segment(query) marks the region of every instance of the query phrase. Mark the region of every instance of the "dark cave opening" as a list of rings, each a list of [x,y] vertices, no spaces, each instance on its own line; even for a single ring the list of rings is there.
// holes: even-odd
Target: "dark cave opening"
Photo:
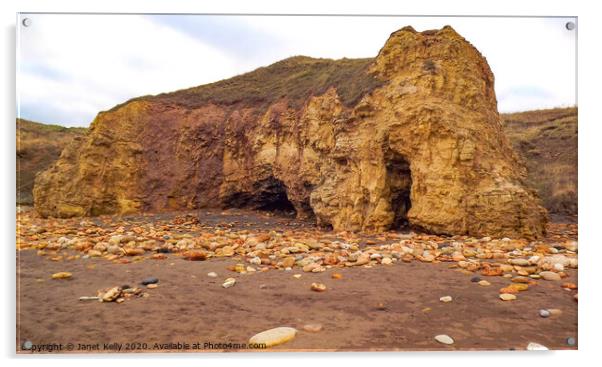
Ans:
[[[411,193],[412,180],[410,166],[409,162],[401,155],[393,151],[389,151],[386,158],[387,182],[390,192],[390,201],[392,210],[394,213],[394,218],[391,229],[407,229],[411,225],[408,221],[407,214],[411,206],[410,191]]]
[[[260,210],[278,212],[288,214],[295,214],[296,212],[295,208],[292,203],[288,199],[286,189],[282,181],[270,176],[268,179],[257,182],[254,185],[254,190],[258,193],[256,209]]]
[[[267,178],[253,183],[251,192],[235,193],[223,201],[226,207],[245,208],[264,211],[269,211],[281,215],[296,217],[296,210],[294,206],[287,197],[286,187],[282,181],[271,176]]]

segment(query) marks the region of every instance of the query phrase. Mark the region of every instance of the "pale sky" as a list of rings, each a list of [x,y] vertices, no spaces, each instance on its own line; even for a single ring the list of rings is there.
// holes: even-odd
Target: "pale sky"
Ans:
[[[375,57],[391,32],[410,24],[418,31],[440,28],[448,24],[475,46],[485,56],[495,75],[495,86],[500,113],[552,107],[576,105],[576,44],[577,30],[568,31],[564,25],[575,18],[349,17],[156,15],[21,14],[17,26],[17,113],[19,117],[41,122],[73,126],[88,126],[97,113],[137,96],[167,92],[208,83],[240,74],[294,55],[329,58],[343,58]],[[30,26],[23,27],[22,18],[30,18]]]

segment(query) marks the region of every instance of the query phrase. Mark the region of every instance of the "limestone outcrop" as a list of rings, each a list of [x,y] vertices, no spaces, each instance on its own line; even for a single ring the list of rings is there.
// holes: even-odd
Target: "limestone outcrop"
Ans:
[[[517,158],[503,132],[494,91],[494,77],[482,54],[448,25],[440,30],[417,32],[408,26],[392,34],[375,59],[331,60],[294,57],[238,77],[177,92],[134,99],[96,116],[87,137],[67,147],[55,165],[37,177],[34,192],[36,210],[43,216],[62,217],[210,207],[245,207],[270,210],[294,210],[299,217],[313,218],[322,226],[332,226],[335,230],[380,231],[406,224],[434,233],[537,238],[543,234],[547,216],[536,194],[525,186],[526,169]]]

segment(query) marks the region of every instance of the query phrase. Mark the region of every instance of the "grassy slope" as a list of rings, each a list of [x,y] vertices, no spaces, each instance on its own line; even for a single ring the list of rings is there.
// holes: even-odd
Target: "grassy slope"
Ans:
[[[329,87],[335,87],[343,103],[348,106],[354,105],[365,95],[380,85],[380,81],[367,72],[373,59],[319,59],[302,56],[295,56],[235,77],[200,86],[154,96],[143,96],[134,100],[157,100],[177,104],[184,107],[193,108],[209,103],[230,106],[251,106],[256,107],[260,110],[268,106],[278,99],[286,98],[292,108],[300,108],[311,95],[322,95]]]
[[[552,213],[556,214],[577,215],[577,132],[578,128],[577,117],[577,108],[556,108],[552,109],[531,111],[502,115],[505,130],[515,149],[524,159],[528,167],[530,184],[537,189],[544,202],[545,207]]]
[[[76,136],[84,135],[87,130],[86,128],[68,128],[57,125],[48,125],[21,119],[17,119],[16,140],[17,138],[17,204],[32,204],[32,189],[36,173],[44,170],[52,163],[57,160],[64,147]]]

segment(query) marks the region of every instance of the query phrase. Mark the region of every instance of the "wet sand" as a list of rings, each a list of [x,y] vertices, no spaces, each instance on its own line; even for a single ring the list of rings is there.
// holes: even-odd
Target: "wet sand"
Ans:
[[[466,350],[524,350],[529,341],[542,344],[551,349],[577,349],[566,342],[567,337],[577,338],[577,303],[573,297],[576,291],[566,291],[560,287],[561,282],[540,280],[526,292],[521,292],[516,301],[506,302],[499,300],[499,289],[510,284],[510,280],[502,277],[481,277],[492,283],[487,288],[470,281],[471,277],[445,263],[400,262],[374,267],[333,268],[320,273],[306,273],[299,269],[240,274],[227,270],[227,266],[242,262],[236,258],[213,258],[206,261],[187,261],[174,254],[167,254],[167,259],[118,264],[101,258],[80,259],[56,262],[37,255],[35,250],[21,250],[17,257],[17,344],[19,353],[32,353],[21,349],[22,342],[29,341],[35,346],[46,344],[62,344],[62,352],[105,352],[258,351],[250,349],[219,348],[219,343],[247,343],[251,336],[266,329],[282,326],[296,327],[299,331],[293,340],[266,350],[273,351]],[[82,296],[95,296],[98,289],[124,285],[139,286],[140,281],[149,276],[158,277],[159,287],[145,290],[150,297],[128,299],[121,304],[78,300]],[[542,318],[537,314],[542,307],[562,309],[561,316]],[[448,334],[456,342],[452,345],[443,345],[433,339],[437,334]],[[51,274],[62,271],[73,272],[72,279],[52,280]],[[303,331],[303,324],[321,323],[324,328],[318,332]],[[328,287],[324,293],[309,290],[312,282],[322,282]],[[569,269],[565,281],[577,283],[577,270]],[[233,287],[225,289],[221,285],[229,276],[238,279]],[[438,298],[448,295],[454,297],[451,303],[441,303]],[[334,272],[342,274],[342,279],[331,279]],[[211,271],[218,273],[216,279],[206,276]],[[295,279],[292,274],[302,274],[301,278]],[[213,343],[215,350],[204,343]],[[189,349],[180,349],[186,343]]]

